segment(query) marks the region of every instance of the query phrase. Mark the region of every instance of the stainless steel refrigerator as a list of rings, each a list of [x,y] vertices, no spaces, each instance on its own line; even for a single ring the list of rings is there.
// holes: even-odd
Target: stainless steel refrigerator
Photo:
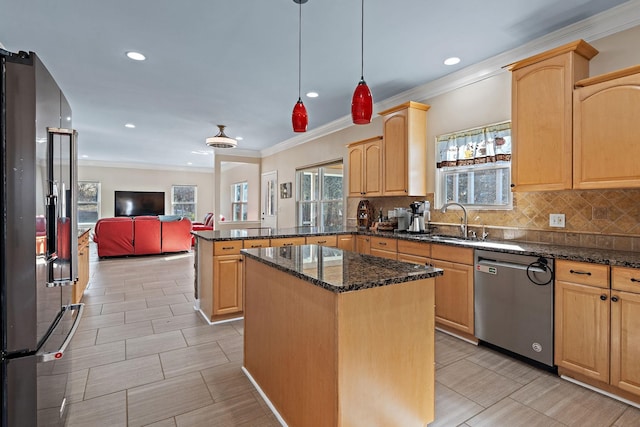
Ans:
[[[0,49],[0,82],[1,94],[0,127],[2,185],[0,187],[3,218],[0,249],[1,273],[0,291],[1,367],[1,427],[65,425],[65,396],[68,392],[68,368],[62,364],[64,354],[82,315],[82,304],[72,304],[72,287],[77,279],[77,232],[76,205],[77,173],[76,132],[71,129],[71,112],[69,104],[50,73],[34,53],[13,53]]]

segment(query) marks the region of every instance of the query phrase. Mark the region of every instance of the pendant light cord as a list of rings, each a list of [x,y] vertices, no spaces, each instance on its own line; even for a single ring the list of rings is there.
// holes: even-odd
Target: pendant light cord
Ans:
[[[302,2],[299,2],[299,82],[298,86],[299,98],[298,102],[299,101],[301,100],[301,18]]]
[[[361,7],[361,80],[364,80],[363,74],[364,62],[364,0],[362,0]]]

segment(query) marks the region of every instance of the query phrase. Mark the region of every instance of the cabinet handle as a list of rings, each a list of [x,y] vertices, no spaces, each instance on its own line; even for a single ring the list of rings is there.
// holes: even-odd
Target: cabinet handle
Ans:
[[[284,243],[283,246],[291,246],[294,244],[292,243]]]
[[[571,269],[570,272],[572,274],[584,275],[591,276],[591,272],[579,271]]]
[[[387,244],[386,242],[379,242],[379,245],[384,246],[388,245]]]
[[[616,296],[612,296],[611,299],[612,302],[618,302],[619,298]]]
[[[603,294],[600,296],[600,298],[602,301],[606,301],[607,299],[607,295]]]
[[[241,258],[237,261],[239,262],[243,262],[243,258]]]
[[[514,183],[513,183],[509,186],[512,188],[513,188],[517,185]]]
[[[226,250],[231,250],[235,248],[233,247],[224,247],[221,249]]]
[[[251,245],[251,248],[258,248],[262,247],[262,245]]]
[[[321,240],[323,241],[317,241],[318,244],[322,244],[328,242],[325,240]]]
[[[633,282],[640,282],[640,281],[639,279],[631,278],[630,281]]]

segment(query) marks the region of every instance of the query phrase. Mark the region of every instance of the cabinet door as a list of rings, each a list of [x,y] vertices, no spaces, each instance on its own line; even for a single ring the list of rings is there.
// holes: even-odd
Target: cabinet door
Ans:
[[[611,301],[611,384],[636,395],[640,395],[640,294],[613,291]]]
[[[474,310],[473,306],[474,302],[473,283],[473,267],[469,265],[459,264],[437,260],[433,260],[432,264],[436,267],[444,270],[444,275],[435,277],[435,317],[436,323],[471,335],[474,335]]]
[[[378,196],[382,195],[382,150],[379,142],[375,142],[364,145],[364,149],[364,194],[368,196]]]
[[[424,265],[429,264],[430,262],[429,258],[417,255],[414,255],[402,253],[398,253],[397,256],[397,260],[400,261],[417,264]]]
[[[292,237],[290,238],[275,238],[270,240],[270,245],[273,247],[292,246],[305,245],[306,241],[305,237]]]
[[[640,188],[640,168],[638,168],[638,159],[640,155],[640,147],[638,140],[640,129],[640,73],[576,89],[574,97],[574,158],[573,163],[574,179],[574,189]]]
[[[370,236],[358,235],[356,238],[357,248],[357,252],[361,254],[370,254]]]
[[[213,301],[213,315],[220,315],[241,312],[243,311],[243,280],[242,255],[226,255],[214,257],[214,277],[213,286],[214,290]]]
[[[324,246],[337,247],[337,235],[323,235],[321,236],[310,236],[306,237],[306,244],[314,244]]]
[[[407,195],[407,180],[408,176],[407,159],[407,110],[403,110],[392,116],[385,119],[383,127],[384,140],[383,159],[384,157],[383,188],[383,192],[385,196],[389,196],[398,195],[403,196]]]
[[[338,235],[337,238],[337,247],[340,249],[350,251],[354,251],[355,236],[353,235]]]
[[[349,148],[348,158],[349,172],[349,196],[359,197],[364,194],[364,185],[363,181],[364,175],[364,148],[362,144]]]
[[[583,285],[561,281],[556,281],[555,286],[555,363],[559,366],[603,382],[609,382],[609,364],[610,290],[602,288]]]

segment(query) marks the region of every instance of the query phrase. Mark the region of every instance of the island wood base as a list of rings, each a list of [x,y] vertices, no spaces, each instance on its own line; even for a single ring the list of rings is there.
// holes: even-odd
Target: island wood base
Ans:
[[[252,259],[245,258],[245,277],[244,367],[288,425],[297,427],[314,426],[424,426],[434,419],[434,278],[426,279],[341,293],[335,293]]]

